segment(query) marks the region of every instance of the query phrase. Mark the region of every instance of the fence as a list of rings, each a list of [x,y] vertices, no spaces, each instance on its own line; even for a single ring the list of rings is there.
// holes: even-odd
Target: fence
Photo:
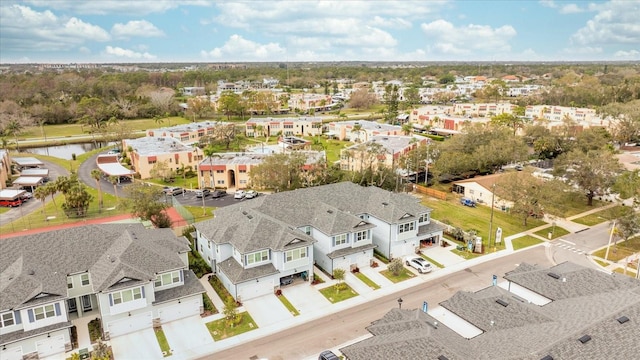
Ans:
[[[445,192],[429,188],[419,185],[416,184],[414,187],[415,192],[422,194],[442,200],[446,200],[447,193]]]
[[[189,225],[193,224],[195,222],[195,218],[192,213],[188,210],[182,205],[179,202],[174,196],[171,196],[172,201],[172,205],[176,210],[182,217],[186,222],[186,224],[173,224],[174,226]]]

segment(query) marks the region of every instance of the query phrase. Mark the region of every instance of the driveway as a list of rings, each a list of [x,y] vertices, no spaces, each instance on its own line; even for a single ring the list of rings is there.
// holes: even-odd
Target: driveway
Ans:
[[[293,316],[275,294],[270,294],[244,301],[243,306],[249,313],[259,327],[266,327],[270,325],[291,319]],[[291,301],[288,296],[287,299]]]
[[[213,339],[199,316],[192,316],[187,318],[174,321],[162,325],[163,331],[172,350],[172,357],[182,359],[187,358],[191,358],[201,353],[202,347],[213,345]]]
[[[149,328],[144,330],[139,331],[116,337],[110,340],[114,357],[115,360],[138,359],[150,359],[148,358],[161,359],[163,356],[153,329]]]
[[[332,304],[314,287],[307,283],[296,285],[283,287],[282,292],[294,307],[299,311],[302,316],[313,312],[322,312],[322,309]]]

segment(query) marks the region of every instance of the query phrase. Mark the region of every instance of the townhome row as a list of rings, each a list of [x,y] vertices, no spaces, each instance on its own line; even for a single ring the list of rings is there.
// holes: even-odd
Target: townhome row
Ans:
[[[4,360],[35,359],[64,353],[73,350],[73,334],[84,330],[71,331],[75,320],[85,317],[101,319],[104,339],[108,339],[189,316],[197,315],[202,312],[204,289],[192,271],[188,270],[188,254],[190,247],[187,238],[175,236],[171,229],[146,229],[140,224],[112,224],[108,225],[93,225],[4,239],[0,256],[0,357]]]
[[[395,258],[413,254],[422,244],[431,243],[438,244],[442,237],[442,227],[430,222],[431,209],[420,204],[418,199],[406,194],[393,193],[376,187],[364,187],[348,182],[333,184],[267,195],[216,210],[215,218],[195,224],[197,241],[197,250],[211,266],[216,275],[228,290],[239,302],[274,292],[284,279],[291,278],[313,281],[314,264],[330,274],[337,268],[349,270],[371,266],[374,248],[387,258]]]

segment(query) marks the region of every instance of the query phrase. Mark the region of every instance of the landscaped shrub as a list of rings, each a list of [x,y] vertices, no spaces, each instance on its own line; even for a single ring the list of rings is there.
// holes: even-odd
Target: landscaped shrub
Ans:
[[[206,274],[211,273],[211,268],[204,259],[202,259],[198,253],[193,251],[188,254],[189,262],[189,267],[195,274],[199,279]]]
[[[203,303],[204,311],[205,313],[203,315],[217,314],[218,312],[213,303],[209,297],[206,293],[203,293]]]
[[[374,257],[381,261],[382,263],[387,264],[389,263],[389,259],[388,259],[381,253],[375,249],[374,250]]]
[[[97,319],[91,320],[88,324],[88,331],[89,329],[90,340],[92,344],[101,339],[102,335],[102,325],[100,319],[96,318]]]
[[[228,301],[228,299],[234,299],[231,295],[227,290],[222,283],[217,277],[213,275],[209,277],[209,282],[218,295],[224,302]]]
[[[402,272],[404,268],[403,263],[401,258],[395,258],[389,263],[387,267],[390,272],[395,276],[397,276]]]

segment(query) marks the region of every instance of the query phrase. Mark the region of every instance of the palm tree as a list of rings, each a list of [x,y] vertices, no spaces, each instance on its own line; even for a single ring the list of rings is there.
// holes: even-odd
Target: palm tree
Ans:
[[[16,144],[16,149],[19,153],[19,149],[18,136],[22,131],[24,127],[23,126],[18,120],[19,119],[11,119],[7,125],[5,127],[5,134],[14,136]]]
[[[413,129],[411,124],[410,123],[406,123],[402,125],[402,131],[406,136],[410,135]]]
[[[359,133],[361,132],[365,132],[366,135],[366,131],[363,129],[361,124],[357,123],[352,127],[351,133],[356,133],[358,143],[359,142],[361,141],[360,138]]]
[[[114,194],[116,197],[116,198],[118,197],[117,190],[117,185],[119,181],[119,176],[116,176],[112,175],[108,177],[109,180],[112,184],[114,188]]]
[[[214,189],[215,189],[215,184],[213,174],[212,161],[213,155],[215,151],[212,146],[203,149],[204,154],[208,157],[210,166],[209,171],[209,177],[210,187]]]
[[[55,195],[57,194],[58,190],[57,179],[56,182],[51,182],[46,184],[46,185],[40,187],[38,187],[43,189],[43,190],[46,194],[47,195],[51,196],[52,201],[56,210],[56,214],[58,213],[58,209],[57,205],[55,201]]]
[[[103,199],[101,189],[101,185],[100,181],[102,174],[102,172],[98,169],[93,169],[90,174],[92,178],[96,181],[96,185],[98,190],[99,212],[101,212],[103,205]]]
[[[43,207],[42,211],[46,219],[45,205],[45,201],[48,195],[48,191],[45,186],[40,186],[35,189],[33,195],[36,199],[41,201]]]

